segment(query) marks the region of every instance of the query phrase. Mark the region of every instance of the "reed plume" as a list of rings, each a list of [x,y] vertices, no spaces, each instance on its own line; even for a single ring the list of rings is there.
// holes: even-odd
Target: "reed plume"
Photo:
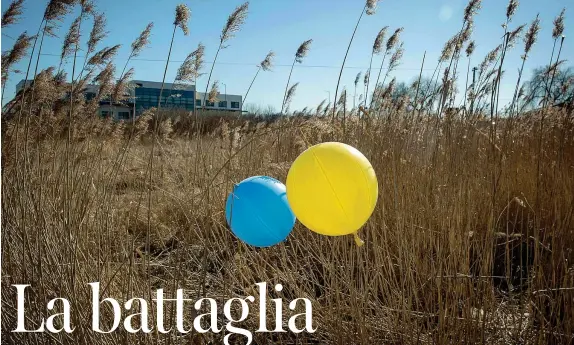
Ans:
[[[318,117],[321,113],[325,104],[328,101],[325,99],[323,99],[318,105],[316,109],[316,114]]]
[[[192,82],[198,79],[203,73],[200,72],[203,66],[204,60],[204,54],[205,46],[201,43],[199,43],[197,49],[190,53],[186,58],[182,64],[178,69],[175,80],[176,82],[183,83]]]
[[[392,55],[389,62],[389,66],[385,74],[385,76],[381,84],[383,87],[385,84],[385,82],[389,74],[399,65],[404,53],[403,43],[402,41]],[[394,89],[394,85],[396,81],[394,77],[394,81],[392,84]],[[379,115],[381,111],[379,107]]]
[[[470,57],[473,53],[475,49],[475,43],[476,42],[472,41],[467,45],[467,47],[465,51],[467,57]]]
[[[93,81],[99,86],[97,95],[95,99],[97,100],[101,100],[107,96],[110,95],[113,88],[113,78],[115,71],[115,67],[113,63],[109,62],[96,76]]]
[[[186,4],[179,4],[176,8],[176,13],[173,25],[180,28],[186,37],[189,34],[188,23],[190,16],[190,11]]]
[[[465,53],[468,60],[466,78],[465,86],[465,90],[463,104],[463,108],[466,112],[466,104],[468,92],[469,92],[468,87],[469,76],[470,72],[471,56],[473,53],[475,49],[475,41],[470,41],[465,50]]]
[[[524,54],[521,56],[522,62],[517,81],[514,94],[511,102],[510,109],[510,115],[512,116],[515,104],[520,96],[519,91],[520,84],[526,60],[527,60],[530,52],[534,44],[536,43],[540,29],[540,24],[539,13],[533,21],[529,27],[525,35],[524,40],[525,45],[524,48]]]
[[[129,82],[133,76],[134,72],[135,72],[133,68],[131,68],[125,73],[124,73],[114,86],[111,98],[115,104],[116,103],[126,99],[126,94],[128,91],[128,86]]]
[[[353,108],[357,107],[356,106],[356,105],[357,87],[361,77],[361,72],[358,72],[355,79],[354,83],[355,91],[354,89],[353,104]]]
[[[95,52],[97,46],[109,33],[105,30],[106,22],[106,18],[103,13],[99,14],[95,13],[93,15],[93,23],[87,43],[87,49],[82,67],[77,79],[82,79],[83,74],[88,66],[93,68],[88,69],[88,75],[93,69],[94,65],[88,65],[88,60],[91,54]]]
[[[72,11],[72,8],[75,4],[77,0],[50,0],[45,10],[44,15],[44,19],[47,21],[59,20],[66,15]]]
[[[189,8],[184,4],[180,4],[176,6],[171,40],[162,81],[156,114],[160,114],[161,104],[161,100],[163,96],[163,92],[167,71],[169,64],[176,31],[179,26],[185,36],[189,35],[188,22],[191,15]],[[132,44],[132,52],[128,61],[124,67],[124,71],[130,58],[138,55],[149,42],[149,37],[154,23],[149,23],[144,30]],[[157,129],[158,121],[159,120],[155,119],[154,133]],[[152,164],[152,158],[150,158],[150,167]],[[150,180],[151,178],[151,170],[150,172]],[[154,143],[155,141],[155,134],[154,136]],[[153,151],[153,145],[152,146],[152,153]]]
[[[94,14],[94,20],[87,44],[88,48],[86,54],[86,59],[89,54],[94,52],[98,44],[106,37],[108,33],[105,29],[106,23],[106,19],[105,14],[102,13],[98,14]]]
[[[160,118],[161,114],[160,110],[166,76],[169,64],[176,31],[179,26],[185,36],[189,34],[187,23],[190,17],[190,9],[184,4],[180,4],[176,6],[171,39],[161,85],[157,109],[153,118],[153,133],[148,164],[148,186],[152,186],[153,166],[155,147],[158,135],[159,126],[161,122]],[[148,188],[148,207],[147,218],[146,241],[146,250],[149,250],[150,242],[151,225],[152,203],[152,188]],[[140,37],[144,37],[143,41],[147,43],[147,39],[152,26],[148,25]],[[131,49],[139,53],[139,51],[133,48],[136,44]]]
[[[23,6],[24,0],[15,0],[10,3],[7,10],[3,14],[1,20],[1,28],[14,24],[18,22],[22,13]]]
[[[298,82],[294,84],[293,84],[288,90],[284,104],[285,108],[285,111],[288,112],[289,106],[294,96],[299,83]]]
[[[120,75],[119,80],[131,79],[129,78],[124,78],[124,75],[129,63],[133,58],[138,56],[150,43],[150,39],[151,31],[155,23],[149,22],[146,27],[140,34],[131,44],[131,50],[127,60],[125,64]],[[175,27],[184,25],[187,29],[187,24],[180,22],[184,19],[179,18],[174,21],[178,23],[173,25]],[[135,105],[136,101],[135,94],[135,86],[133,87],[134,103],[133,115],[135,119]],[[176,7],[176,17],[178,16],[178,12]],[[180,14],[180,16],[186,16],[185,14]],[[179,11],[184,11],[181,8]],[[187,17],[189,17],[188,13]]]
[[[336,87],[334,98],[336,101],[338,92],[339,86],[346,60],[359,25],[364,14],[371,15],[375,14],[378,0],[367,0],[364,7],[361,12],[356,24],[352,35],[349,42],[340,70]],[[334,100],[333,104],[333,121],[336,114],[336,103]]]
[[[559,15],[555,18],[553,23],[554,25],[552,35],[554,39],[554,47],[559,38],[561,39],[558,54],[556,60],[555,65],[559,65],[560,57],[565,37],[563,34],[564,30],[564,26],[565,8],[563,8]],[[549,95],[552,88],[555,75],[556,69],[554,69],[551,74],[550,83],[546,90],[546,94]],[[551,59],[551,67],[552,65],[552,57]],[[545,105],[546,107],[547,103],[546,101]],[[553,49],[554,54],[554,48]],[[544,98],[547,99],[547,97]]]
[[[305,58],[308,53],[310,48],[311,43],[314,40],[311,39],[304,41],[298,48],[295,54],[295,57],[292,64],[288,78],[284,94],[284,97],[282,103],[281,114],[283,114],[283,111],[286,105],[287,97],[290,81],[295,63],[302,63],[304,56]]]
[[[481,0],[470,0],[466,7],[465,6],[463,22],[469,22],[473,20],[473,16],[477,14],[479,9],[481,9],[482,3],[481,5]]]
[[[385,26],[380,30],[375,39],[373,44],[371,56],[369,66],[369,70],[373,69],[372,68],[372,64],[373,58],[375,54],[380,54],[381,52],[388,26]],[[369,95],[369,84],[367,81],[365,91],[365,95]],[[366,98],[365,100],[365,108],[366,106]]]
[[[80,23],[83,17],[80,15],[72,22],[71,26],[64,39],[62,50],[60,58],[60,67],[65,60],[72,54],[74,48],[79,44],[80,36]]]
[[[1,99],[3,104],[3,98],[5,94],[6,83],[9,77],[11,67],[18,63],[27,53],[31,44],[31,42],[35,37],[28,36],[26,31],[17,38],[12,49],[3,53],[1,57],[1,72],[2,94]]]
[[[215,103],[218,101],[219,87],[219,83],[217,80],[212,83],[211,88],[209,92],[208,97],[209,102]]]
[[[270,51],[266,56],[262,62],[257,66],[257,70],[255,75],[251,82],[243,99],[241,110],[245,101],[254,82],[258,75],[261,70],[266,71],[270,71],[272,67],[273,63],[273,59],[275,55],[274,51]]]
[[[400,34],[404,31],[404,27],[399,27],[401,28],[396,29],[389,39],[387,40],[385,48],[385,51],[376,80],[375,87],[376,88],[379,83],[380,78],[383,67],[387,56],[390,55],[392,50],[396,45],[400,38]],[[364,99],[365,101],[365,106],[368,95],[365,95]],[[371,107],[373,103],[372,99],[369,107]],[[388,70],[387,73],[388,75]]]
[[[518,0],[509,0],[509,2],[507,6],[506,17],[507,17],[507,21],[510,22],[513,16],[514,15],[519,4]]]
[[[563,35],[564,30],[564,26],[565,8],[563,8],[558,16],[554,19],[553,23],[554,25],[552,35],[553,39],[557,39]]]
[[[131,47],[131,52],[129,58],[137,57],[150,43],[151,30],[153,29],[154,23],[150,22],[137,38],[132,42]]]
[[[106,47],[96,53],[88,60],[87,65],[96,67],[104,65],[110,62],[115,56],[119,50],[121,46],[120,44],[110,47]]]
[[[299,63],[302,63],[302,59],[307,56],[308,53],[310,48],[310,44],[311,44],[313,40],[311,39],[309,39],[301,44],[297,50],[295,56],[295,61]]]
[[[174,89],[182,89],[187,84],[197,80],[201,75],[204,75],[200,71],[203,66],[203,61],[204,51],[205,47],[199,42],[198,48],[189,54],[181,65],[178,69],[170,90],[170,94],[165,100],[165,105],[167,105],[169,99],[172,95]]]
[[[206,97],[214,67],[218,57],[220,50],[228,47],[229,46],[224,44],[234,37],[236,33],[240,30],[245,21],[247,17],[249,6],[249,2],[246,2],[236,8],[229,16],[227,20],[226,24],[221,32],[219,45],[214,58],[208,78],[204,95],[203,103],[205,103],[205,97]]]
[[[75,4],[76,0],[50,0],[46,7],[37,33],[34,37],[34,41],[27,68],[24,80],[28,80],[34,56],[34,52],[39,38],[40,40],[37,54],[36,63],[33,74],[34,76],[38,73],[39,63],[45,35],[53,35],[53,30],[54,26],[53,21],[60,20],[71,11],[74,4]],[[24,101],[27,88],[26,84],[22,93],[21,101]],[[22,115],[23,107],[22,105],[19,110],[19,115]],[[32,91],[34,87],[34,84],[32,84]]]

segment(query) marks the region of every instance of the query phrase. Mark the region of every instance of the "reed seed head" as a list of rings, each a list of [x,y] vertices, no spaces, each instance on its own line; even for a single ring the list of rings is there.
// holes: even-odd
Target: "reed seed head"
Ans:
[[[94,21],[92,29],[87,43],[88,47],[87,54],[94,52],[97,45],[101,40],[107,36],[107,32],[105,30],[106,20],[105,16],[102,12],[101,14],[94,14]]]
[[[296,52],[295,56],[295,60],[299,63],[302,63],[302,59],[307,55],[310,48],[310,46],[313,40],[311,39],[304,41],[299,47]]]
[[[368,15],[372,15],[376,13],[376,11],[377,5],[379,0],[367,0],[366,3],[366,14]]]
[[[72,11],[73,7],[77,0],[50,0],[45,10],[44,14],[44,18],[48,21],[55,20],[59,20],[66,15]]]
[[[510,0],[507,6],[506,17],[507,17],[507,21],[511,21],[511,19],[515,13],[517,8],[519,4],[518,0]]]
[[[447,61],[452,55],[459,40],[459,36],[457,33],[456,35],[449,39],[445,44],[442,50],[439,60],[441,62]]]
[[[285,101],[285,108],[287,109],[292,100],[294,96],[299,83],[298,82],[294,84],[288,89],[288,90]]]
[[[274,59],[275,53],[272,51],[270,51],[266,56],[264,60],[259,64],[259,66],[263,71],[267,71],[271,70],[273,62],[273,57]]]
[[[128,92],[128,85],[135,72],[133,68],[130,68],[118,81],[115,85],[113,90],[112,97],[113,101],[116,102],[123,100]]]
[[[186,37],[189,33],[188,25],[188,21],[190,17],[190,9],[184,4],[180,4],[176,6],[176,12],[174,22],[173,24],[178,27],[180,27]]]
[[[226,42],[230,39],[234,37],[235,33],[239,31],[241,27],[244,23],[246,18],[247,18],[249,2],[245,2],[234,10],[228,18],[225,26],[221,33],[220,42],[222,44]]]
[[[323,99],[319,104],[316,109],[316,114],[319,115],[322,111],[324,106],[327,101],[326,99]]]
[[[501,49],[502,49],[502,45],[498,45],[498,46],[489,52],[485,57],[480,66],[480,72],[481,74],[485,72],[488,66],[493,63],[496,59]]]
[[[474,16],[478,11],[481,7],[481,0],[470,0],[466,7],[464,11],[464,21],[466,22],[470,22],[472,21]]]
[[[376,38],[373,45],[373,54],[378,54],[382,51],[382,47],[388,26],[386,26],[381,29],[376,37]]]
[[[394,91],[396,82],[396,77],[393,77],[393,78],[386,88],[381,93],[380,98],[383,100],[387,99],[391,96]]]
[[[204,61],[203,59],[204,55],[205,46],[201,43],[199,43],[197,49],[193,52],[192,53],[192,69],[191,76],[192,76],[194,80],[196,80],[201,76],[204,74],[200,72],[203,67]]]
[[[22,59],[26,55],[31,43],[32,39],[34,39],[34,36],[28,36],[27,32],[23,32],[17,39],[12,49],[6,52],[2,53],[1,62],[1,66],[2,82],[3,86],[7,80],[9,71],[11,66],[12,66]]]
[[[347,92],[345,87],[343,87],[341,94],[337,103],[337,105],[345,105],[347,96]]]
[[[112,89],[112,84],[113,78],[115,71],[115,67],[113,63],[109,62],[103,70],[94,78],[94,82],[98,84],[99,88],[98,89],[97,99],[100,100],[106,96],[109,95]]]
[[[404,29],[405,28],[401,27],[397,29],[396,29],[392,36],[387,40],[386,47],[386,51],[389,52],[394,48],[397,43],[399,39],[400,34]]]
[[[476,42],[472,41],[467,45],[466,52],[466,56],[469,57],[472,55],[475,49],[475,43]]]
[[[95,7],[94,2],[91,0],[79,0],[79,3],[81,7],[82,13],[83,14],[93,14]]]
[[[214,103],[218,101],[217,97],[219,93],[219,83],[217,80],[213,82],[211,88],[209,92],[208,97],[209,102],[213,102]]]
[[[559,15],[554,19],[554,26],[552,36],[555,39],[563,35],[564,30],[564,26],[565,8],[563,8]]]
[[[78,16],[72,23],[69,30],[65,36],[61,54],[61,61],[65,60],[72,52],[76,48],[79,43],[80,37],[80,26],[81,16]]]
[[[7,10],[3,14],[1,20],[1,28],[17,23],[22,13],[23,4],[24,0],[13,0],[10,4]]]
[[[108,63],[117,53],[121,45],[116,45],[112,47],[106,47],[94,54],[88,61],[88,66],[100,66]]]
[[[473,26],[473,22],[470,21],[466,23],[464,28],[462,32],[461,33],[459,40],[460,40],[460,45],[461,45],[469,40],[472,34],[474,25]]]
[[[389,64],[389,71],[393,70],[399,65],[400,61],[403,56],[404,52],[403,43],[402,41],[399,46],[395,51],[391,57]]]
[[[539,31],[540,31],[540,22],[539,15],[537,15],[535,19],[531,24],[526,34],[524,39],[525,43],[525,47],[524,50],[525,54],[524,58],[526,58],[526,56],[530,51],[533,45],[536,43]]]
[[[176,82],[190,82],[199,78],[203,74],[199,72],[203,66],[204,47],[200,42],[197,49],[189,54],[179,68],[177,72],[176,78]]]
[[[369,83],[371,70],[369,69],[368,69],[365,74],[364,76],[364,80],[363,81],[365,86],[369,85],[367,84]]]
[[[361,72],[358,72],[355,79],[354,84],[356,88],[360,80],[361,76]]]
[[[520,35],[526,26],[524,23],[523,25],[521,25],[514,30],[509,33],[508,34],[508,39],[507,46],[509,47],[513,47],[520,36]]]
[[[153,22],[149,22],[146,27],[134,41],[132,42],[131,47],[132,51],[131,56],[134,57],[138,56],[143,50],[143,49],[149,45],[150,41],[150,37],[152,28],[153,28],[154,24]]]

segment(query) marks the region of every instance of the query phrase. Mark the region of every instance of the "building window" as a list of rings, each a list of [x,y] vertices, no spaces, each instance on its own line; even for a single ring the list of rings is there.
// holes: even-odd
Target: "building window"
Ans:
[[[206,106],[210,107],[214,107],[215,106],[214,102],[209,102],[211,101],[206,100]]]
[[[110,116],[112,113],[111,112],[106,110],[102,110],[101,113],[102,116],[105,117]]]
[[[231,102],[231,108],[238,109],[240,106],[239,102]]]
[[[130,117],[130,113],[128,112],[123,112],[123,111],[118,113],[118,119],[129,119]]]
[[[220,101],[218,105],[219,107],[223,108],[227,108],[227,101]]]
[[[200,100],[196,100],[196,106],[201,107],[202,103],[202,101]]]

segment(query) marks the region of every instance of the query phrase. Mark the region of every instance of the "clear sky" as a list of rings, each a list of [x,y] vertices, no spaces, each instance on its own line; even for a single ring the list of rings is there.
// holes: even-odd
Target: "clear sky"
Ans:
[[[302,64],[296,64],[291,81],[300,83],[290,109],[301,109],[306,106],[315,107],[322,99],[333,98],[340,66],[357,19],[364,5],[364,0],[251,0],[247,19],[242,29],[230,42],[229,47],[221,51],[211,80],[220,80],[221,92],[244,95],[256,71],[256,66],[271,49],[277,54],[273,71],[260,73],[246,101],[263,106],[272,105],[276,109],[280,109],[290,67],[296,50],[304,40],[313,39],[310,51]],[[97,0],[97,8],[106,13],[109,35],[98,47],[123,44],[115,62],[119,73],[128,57],[131,43],[150,21],[154,21],[151,44],[131,66],[135,68],[135,79],[161,81],[167,55],[176,5],[183,2],[191,8],[190,33],[187,37],[178,29],[166,80],[171,83],[181,62],[201,41],[206,47],[206,65],[203,72],[208,73],[219,42],[219,36],[229,14],[244,1],[235,0]],[[368,67],[373,41],[379,30],[388,24],[390,33],[402,25],[405,53],[400,65],[393,75],[400,81],[410,82],[418,76],[424,52],[427,52],[423,75],[432,75],[444,43],[460,29],[467,0],[381,0],[378,5],[376,14],[363,17],[350,51],[340,84],[349,88],[349,95],[353,96],[355,75],[360,71],[364,73]],[[566,39],[562,54],[571,66],[574,54],[574,4],[571,0],[522,0],[510,26],[511,30],[521,24],[529,24],[540,12],[541,28],[539,38],[524,69],[529,79],[533,67],[548,64],[553,41],[551,36],[554,18],[566,6],[565,33]],[[482,8],[476,17],[473,37],[477,45],[471,64],[478,65],[485,54],[502,41],[507,0],[482,0]],[[47,0],[25,0],[25,15],[19,23],[2,30],[2,52],[10,49],[16,37],[25,29],[31,34],[37,31]],[[507,55],[504,68],[506,72],[501,87],[501,103],[508,102],[512,98],[524,42],[520,40],[512,52]],[[45,41],[39,68],[58,65],[62,40],[76,14],[68,16],[61,26],[60,38],[50,38]],[[5,101],[13,96],[16,83],[25,76],[13,74],[7,84]],[[197,81],[197,89],[203,93],[207,79],[207,75]],[[2,13],[7,7],[10,0],[2,0]],[[16,67],[25,71],[27,59]],[[375,57],[373,66],[379,66],[381,57]],[[88,27],[83,34],[83,42],[87,38],[89,31]],[[360,86],[357,95],[363,92]]]

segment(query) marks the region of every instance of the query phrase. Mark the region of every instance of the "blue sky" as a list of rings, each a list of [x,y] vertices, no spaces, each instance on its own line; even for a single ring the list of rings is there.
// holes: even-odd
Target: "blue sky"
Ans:
[[[256,70],[256,66],[271,49],[276,53],[273,71],[260,73],[246,101],[264,107],[268,105],[280,109],[290,67],[296,50],[304,40],[313,39],[310,51],[302,64],[296,64],[291,81],[300,83],[290,109],[301,109],[306,106],[314,107],[322,100],[334,96],[340,66],[356,21],[364,5],[363,0],[251,0],[249,7],[249,14],[241,31],[231,40],[228,48],[221,51],[212,78],[225,85],[229,94],[245,94]],[[191,8],[190,35],[186,36],[178,29],[166,80],[171,83],[181,62],[201,41],[206,47],[206,62],[212,62],[219,42],[219,36],[229,14],[244,1],[238,0],[97,0],[97,8],[106,13],[109,35],[98,47],[123,44],[116,60],[119,74],[128,56],[131,43],[150,21],[154,22],[150,46],[130,66],[135,68],[135,79],[162,81],[176,5],[183,2]],[[410,82],[418,76],[424,52],[427,52],[423,75],[431,76],[444,43],[460,29],[467,0],[381,0],[375,15],[363,17],[350,51],[340,84],[349,88],[349,96],[353,96],[355,75],[360,71],[364,73],[368,67],[373,41],[379,30],[388,24],[390,32],[399,27],[405,27],[401,37],[404,42],[405,53],[400,65],[392,75],[400,81]],[[511,24],[511,29],[521,24],[529,24],[540,12],[541,32],[525,68],[528,78],[533,67],[548,64],[553,41],[551,35],[554,17],[566,6],[565,33],[566,39],[562,54],[565,59],[574,58],[574,14],[571,0],[522,0]],[[478,65],[485,54],[501,42],[507,2],[502,0],[483,0],[482,8],[476,17],[473,38],[478,44],[470,64]],[[10,49],[16,37],[25,29],[31,34],[37,30],[47,0],[27,0],[25,14],[19,23],[2,30],[2,51]],[[514,90],[524,44],[521,39],[516,47],[507,55],[504,68],[506,72],[501,87],[501,104],[510,100]],[[43,53],[48,54],[41,57],[40,69],[58,65],[62,39],[75,15],[69,15],[62,24],[60,38],[48,38],[44,44]],[[24,75],[12,75],[7,84],[4,101],[13,97],[15,85]],[[207,74],[197,82],[198,91],[204,91]],[[2,13],[11,1],[2,0]],[[375,57],[373,66],[379,66],[381,57]],[[27,59],[17,67],[25,71]],[[203,72],[208,73],[211,64],[207,63]],[[82,40],[87,38],[89,31],[87,27]],[[357,95],[363,91],[360,85]]]

